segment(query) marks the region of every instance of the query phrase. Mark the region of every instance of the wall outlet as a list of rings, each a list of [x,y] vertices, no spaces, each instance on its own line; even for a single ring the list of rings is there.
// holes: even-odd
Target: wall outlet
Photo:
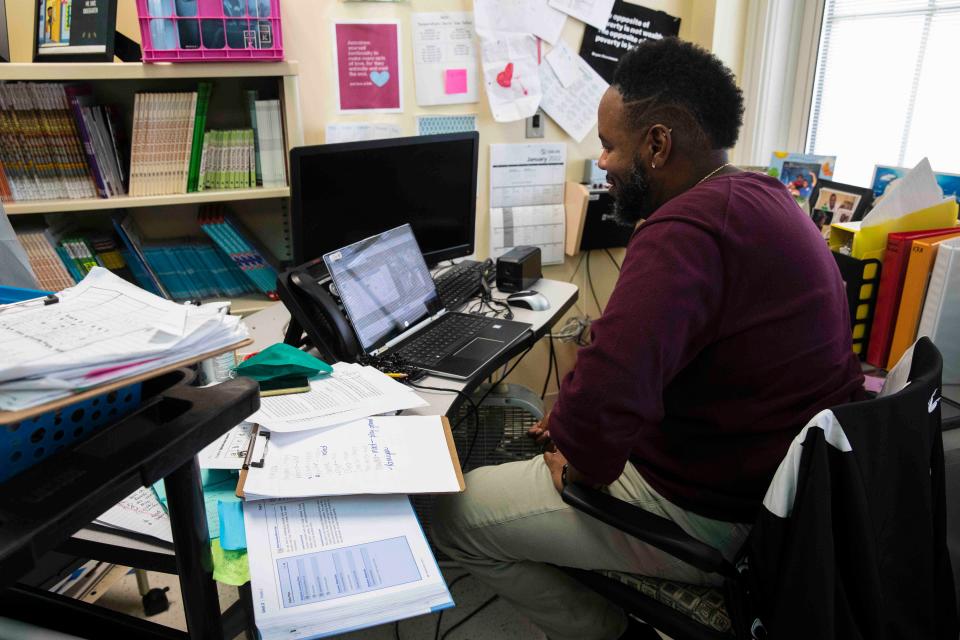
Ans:
[[[544,136],[545,115],[543,111],[538,109],[536,113],[526,119],[526,138],[543,138]]]

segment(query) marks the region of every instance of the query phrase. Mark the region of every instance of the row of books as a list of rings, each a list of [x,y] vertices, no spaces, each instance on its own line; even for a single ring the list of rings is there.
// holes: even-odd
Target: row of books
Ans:
[[[944,384],[960,383],[960,372],[955,364],[951,369],[945,349],[960,348],[960,226],[922,231],[891,233],[888,238],[866,357],[868,363],[889,370],[919,336],[928,336],[944,353]]]
[[[71,113],[64,84],[2,83],[0,87],[0,196],[4,201],[73,198],[94,198],[97,194],[76,124]]]
[[[257,242],[254,235],[245,230],[240,222],[230,215],[220,205],[212,205],[202,209],[198,217],[201,228],[219,248],[223,253],[229,256],[232,260],[254,284],[259,291],[274,300],[280,299],[277,292],[277,261],[267,248]]]
[[[113,105],[96,105],[89,86],[83,85],[67,86],[64,90],[73,113],[91,173],[100,197],[107,198],[126,195],[128,186],[127,165],[125,154],[126,145],[118,111]]]
[[[283,132],[280,101],[276,99],[270,100],[255,100],[251,114],[251,124],[256,133],[257,145],[256,153],[258,160],[260,181],[264,187],[282,187],[287,185],[286,166],[286,147]]]
[[[135,196],[148,196],[188,193],[192,174],[199,169],[202,140],[211,85],[205,82],[200,84],[197,92],[153,93],[139,92],[135,93],[130,173],[130,195]]]
[[[239,130],[208,130],[204,135],[202,156],[199,175],[198,190],[213,189],[226,189],[253,188],[257,186],[256,173],[255,148],[254,142],[255,134],[252,129],[243,129]]]

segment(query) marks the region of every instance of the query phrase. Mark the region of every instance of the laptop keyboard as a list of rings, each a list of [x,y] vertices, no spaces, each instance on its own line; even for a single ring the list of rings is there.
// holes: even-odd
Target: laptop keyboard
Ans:
[[[430,366],[435,364],[461,344],[465,343],[479,333],[490,324],[491,319],[479,316],[461,315],[444,315],[440,320],[439,320],[411,341],[400,348],[397,352],[405,361],[421,366]]]

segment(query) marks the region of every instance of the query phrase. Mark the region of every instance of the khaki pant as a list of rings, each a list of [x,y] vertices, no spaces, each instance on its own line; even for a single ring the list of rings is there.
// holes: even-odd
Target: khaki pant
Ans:
[[[626,629],[627,619],[622,610],[552,565],[594,570],[614,570],[701,584],[719,584],[720,576],[703,572],[564,504],[553,484],[542,455],[530,460],[477,469],[466,475],[466,492],[442,497],[436,506],[432,535],[435,545],[537,624],[551,640],[605,640],[618,638]],[[629,462],[622,476],[609,487],[609,494],[673,521],[692,536],[719,549],[730,560],[746,539],[750,526],[713,520],[682,510],[656,493]]]

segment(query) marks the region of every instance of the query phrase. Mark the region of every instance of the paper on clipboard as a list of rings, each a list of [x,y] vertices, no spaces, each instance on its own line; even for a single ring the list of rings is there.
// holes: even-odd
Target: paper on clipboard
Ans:
[[[294,434],[272,433],[261,466],[248,465],[241,489],[246,500],[256,499],[363,494],[422,493],[458,492],[466,488],[447,419],[440,416],[392,416],[366,418],[321,431]]]

